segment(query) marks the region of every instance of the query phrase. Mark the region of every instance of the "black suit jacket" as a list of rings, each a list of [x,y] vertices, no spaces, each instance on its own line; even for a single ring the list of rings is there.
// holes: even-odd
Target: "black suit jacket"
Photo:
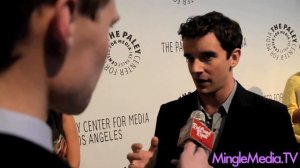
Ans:
[[[36,168],[69,168],[69,166],[64,162],[56,155],[37,145],[31,142],[17,137],[4,134],[1,133],[0,136],[1,147],[0,162],[1,166],[0,167],[13,167]]]
[[[221,133],[219,142],[214,148],[208,161],[215,167],[234,167],[228,158],[221,161],[219,156],[238,156],[241,151],[240,156],[248,156],[249,153],[255,157],[256,152],[258,157],[263,156],[275,156],[280,155],[282,159],[291,155],[282,152],[291,152],[293,157],[297,153],[296,140],[294,136],[290,117],[285,106],[278,102],[268,99],[246,90],[238,83],[236,91],[231,103],[222,133]],[[197,91],[174,101],[162,105],[158,114],[157,119],[155,134],[159,139],[156,168],[162,168],[175,167],[170,164],[170,159],[178,159],[183,149],[176,146],[179,135],[180,129],[184,126],[192,111],[198,109],[197,104]],[[266,161],[274,164],[255,164],[257,161],[250,163],[239,164],[239,167],[279,167],[296,167],[290,159],[287,164],[284,159],[282,164],[275,164],[274,158]]]

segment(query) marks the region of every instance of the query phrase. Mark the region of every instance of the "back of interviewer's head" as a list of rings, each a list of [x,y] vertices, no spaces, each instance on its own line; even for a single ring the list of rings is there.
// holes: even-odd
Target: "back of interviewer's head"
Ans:
[[[40,7],[48,5],[54,5],[60,1],[64,1],[69,2],[70,7],[75,9],[74,5],[76,1],[72,0],[19,0],[17,1],[6,1],[6,3],[1,6],[0,13],[0,18],[2,22],[1,29],[1,36],[0,34],[1,40],[0,45],[1,47],[0,52],[0,74],[10,67],[13,63],[17,61],[23,55],[13,52],[16,46],[20,41],[25,39],[29,32],[29,24],[32,13]],[[95,20],[96,13],[100,11],[110,0],[78,0],[76,6],[80,15],[83,15]]]
[[[223,49],[227,51],[227,55],[228,57],[235,48],[241,48],[242,44],[243,36],[239,24],[235,21],[225,16],[221,13],[213,11],[208,13],[204,15],[196,16],[188,18],[186,22],[181,24],[179,29],[178,34],[181,35],[182,39],[189,39],[200,38],[204,36],[209,33],[214,33],[216,37],[219,41],[220,42]]]
[[[29,18],[34,10],[42,5],[49,5],[54,4],[57,0],[19,0],[17,1],[6,1],[1,7],[0,17],[2,22],[1,31],[1,40],[0,47],[1,45],[0,56],[0,73],[6,69],[14,63],[21,55],[14,54],[13,51],[17,43],[27,35],[28,31]]]

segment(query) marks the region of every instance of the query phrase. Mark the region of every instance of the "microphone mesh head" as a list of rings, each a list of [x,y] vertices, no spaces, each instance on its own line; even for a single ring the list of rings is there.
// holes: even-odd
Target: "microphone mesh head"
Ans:
[[[205,123],[205,121],[206,121],[204,112],[199,110],[196,110],[191,113],[191,118],[195,118],[199,120],[200,122]]]

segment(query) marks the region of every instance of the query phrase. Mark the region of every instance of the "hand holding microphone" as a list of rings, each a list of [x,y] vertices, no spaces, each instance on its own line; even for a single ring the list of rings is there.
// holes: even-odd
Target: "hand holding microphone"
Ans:
[[[197,145],[202,147],[210,151],[212,151],[214,138],[214,132],[209,128],[205,125],[205,114],[201,111],[197,110],[192,112],[191,116],[188,120],[186,124],[180,131],[180,133],[177,145],[183,147],[185,142],[188,140],[190,140],[197,144]]]
[[[172,160],[172,163],[177,165],[177,168],[211,168],[211,167],[208,162],[208,155],[205,149],[211,151],[213,147],[214,135],[213,131],[210,130],[205,124],[205,114],[201,111],[197,110],[192,112],[191,116],[188,120],[186,124],[180,131],[180,133],[178,141],[177,146],[183,147],[184,149],[180,156],[180,161]]]
[[[187,141],[184,146],[184,149],[181,155],[180,154],[180,159],[177,165],[177,168],[211,168],[213,167],[209,165],[208,160],[208,156],[204,149],[201,147],[197,147],[197,146],[194,142],[188,141]]]

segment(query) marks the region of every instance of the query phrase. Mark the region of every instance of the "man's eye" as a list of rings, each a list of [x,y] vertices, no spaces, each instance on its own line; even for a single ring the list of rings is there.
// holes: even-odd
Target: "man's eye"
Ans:
[[[213,58],[215,57],[215,53],[204,53],[206,54],[202,54],[200,59],[203,61],[209,61]]]
[[[189,62],[193,62],[195,58],[191,56],[185,56],[188,63]]]
[[[205,55],[201,57],[203,58],[201,59],[205,60],[209,60],[213,57],[209,55]]]

